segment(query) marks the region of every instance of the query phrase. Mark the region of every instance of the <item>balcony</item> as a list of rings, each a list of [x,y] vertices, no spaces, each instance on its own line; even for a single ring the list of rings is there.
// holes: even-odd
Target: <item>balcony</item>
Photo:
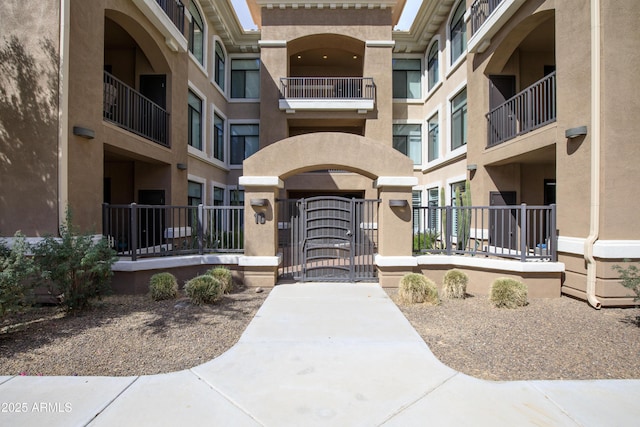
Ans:
[[[166,147],[170,147],[169,132],[170,114],[160,106],[144,96],[109,73],[104,71],[103,96],[103,119],[140,136]]]
[[[488,122],[488,137],[487,148],[492,147],[546,125],[556,121],[557,112],[556,105],[556,73],[553,72],[538,81],[486,114]]]
[[[491,39],[515,13],[526,0],[475,0],[469,11],[469,18],[471,22],[471,36],[468,42],[468,51],[472,53],[481,53],[485,51],[491,43]]]
[[[177,52],[187,52],[187,40],[184,35],[184,22],[185,18],[184,11],[184,6],[181,0],[132,0],[136,5],[144,14],[158,29],[162,33],[169,48]]]
[[[279,108],[288,112],[293,112],[297,110],[350,111],[355,110],[362,114],[374,109],[376,90],[373,78],[353,77],[290,77],[280,79],[280,93]]]

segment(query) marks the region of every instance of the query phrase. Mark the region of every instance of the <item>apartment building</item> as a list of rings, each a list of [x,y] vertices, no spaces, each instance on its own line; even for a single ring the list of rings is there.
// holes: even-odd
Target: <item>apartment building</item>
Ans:
[[[242,255],[234,261],[249,285],[271,285],[284,278],[374,280],[391,287],[404,272],[421,271],[437,277],[447,268],[460,266],[484,281],[494,274],[520,276],[534,287],[534,296],[557,296],[563,293],[587,300],[594,306],[633,303],[610,267],[626,258],[640,260],[640,238],[633,225],[638,206],[624,184],[639,178],[636,116],[638,81],[633,72],[640,61],[632,48],[640,39],[634,25],[640,9],[635,1],[521,0],[424,0],[409,30],[394,30],[405,5],[405,0],[339,1],[247,0],[258,31],[243,31],[229,0],[44,0],[25,8],[25,2],[9,1],[0,6],[0,27],[9,29],[3,39],[0,177],[0,236],[11,236],[17,229],[33,237],[55,232],[69,205],[79,226],[100,233],[105,220],[104,205],[244,206]],[[534,256],[552,248],[554,256],[526,263],[514,235],[528,232],[515,208],[505,209],[506,216],[471,225],[472,252],[498,246],[503,254],[515,253],[518,260],[494,263],[491,257],[416,254],[411,245],[412,235],[423,230],[410,206],[439,207],[460,203],[455,196],[470,191],[473,206],[555,206],[535,227],[536,240],[527,248]],[[329,214],[347,243],[313,249],[306,243],[314,238],[311,211]],[[165,222],[155,228],[156,216],[138,226],[167,238]],[[431,209],[428,229],[442,231],[447,223]],[[345,224],[337,212],[359,212]]]

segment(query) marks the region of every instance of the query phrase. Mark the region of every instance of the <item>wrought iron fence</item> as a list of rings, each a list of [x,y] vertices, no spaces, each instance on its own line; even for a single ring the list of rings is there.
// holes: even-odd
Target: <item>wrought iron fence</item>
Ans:
[[[179,0],[156,0],[156,1],[176,27],[180,32],[180,33],[184,33],[184,21],[185,17],[184,12],[184,7],[183,3]]]
[[[193,254],[218,253],[236,253],[244,251],[244,206],[177,206],[139,205],[134,203],[129,205],[103,205],[103,235],[107,237],[119,257],[130,257],[134,262],[137,258]]]
[[[109,73],[104,71],[103,96],[103,118],[127,130],[164,146],[170,146],[169,137],[169,129],[170,115],[166,110]]]
[[[413,225],[414,229],[413,250],[414,254],[478,255],[517,259],[521,261],[541,260],[546,261],[557,261],[556,205],[530,206],[524,204],[512,206],[413,207]]]
[[[556,73],[554,71],[507,101],[486,114],[488,122],[488,147],[496,145],[543,126],[556,120]]]
[[[375,86],[373,78],[353,77],[290,77],[280,79],[280,90],[282,98],[313,99],[339,99],[343,100],[356,99],[364,99],[371,100],[375,99]]]
[[[471,23],[471,35],[475,34],[476,32],[494,11],[500,4],[504,0],[476,0],[472,5],[470,9],[471,13],[470,19]]]

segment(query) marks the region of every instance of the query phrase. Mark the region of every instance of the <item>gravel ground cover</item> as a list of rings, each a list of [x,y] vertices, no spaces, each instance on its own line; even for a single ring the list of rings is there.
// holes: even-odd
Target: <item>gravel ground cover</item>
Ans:
[[[257,293],[252,289],[245,289],[226,296],[216,305],[193,306],[185,298],[156,302],[145,296],[110,296],[97,303],[95,308],[78,316],[67,316],[57,307],[41,307],[0,320],[0,375],[96,375],[119,376],[156,374],[191,368],[218,356],[235,344],[269,293]],[[532,299],[528,306],[514,310],[493,308],[486,296],[472,296],[464,300],[446,300],[438,306],[398,304],[396,290],[386,290],[437,357],[444,363],[464,373],[489,380],[640,378],[640,328],[636,322],[637,309],[605,309],[596,311],[583,302],[564,297],[557,299]]]

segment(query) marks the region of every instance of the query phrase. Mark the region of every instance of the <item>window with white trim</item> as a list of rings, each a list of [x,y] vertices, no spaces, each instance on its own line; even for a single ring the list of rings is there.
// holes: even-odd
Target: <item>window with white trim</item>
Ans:
[[[225,85],[225,56],[224,51],[220,42],[216,40],[215,44],[214,79],[217,85],[224,91]]]
[[[393,124],[393,148],[413,159],[414,165],[418,165],[422,163],[422,139],[421,124]]]
[[[465,1],[460,1],[451,19],[449,27],[449,36],[451,56],[451,64],[454,64],[461,55],[465,52],[467,44],[466,35],[466,24],[464,20],[465,10]]]
[[[204,65],[204,22],[200,13],[194,1],[192,0],[189,6],[189,12],[191,16],[191,19],[189,23],[189,50],[199,62],[202,65]]]
[[[214,158],[224,162],[224,120],[219,115],[214,113],[214,117],[213,154]]]
[[[224,188],[223,188],[215,186],[213,188],[213,205],[216,206],[224,206],[224,195],[225,191]]]
[[[427,190],[428,196],[427,206],[429,207],[429,211],[427,228],[432,231],[438,232],[440,228],[439,221],[439,213],[437,208],[439,205],[439,191],[438,187],[434,187]]]
[[[465,88],[451,100],[451,150],[454,150],[467,144],[467,92]]]
[[[188,144],[193,147],[199,150],[202,150],[202,112],[203,102],[193,91],[189,90],[188,93]]]
[[[401,59],[397,58],[392,60],[393,98],[404,99],[417,99],[421,98],[421,59]]]
[[[204,184],[192,181],[188,181],[188,206],[197,206],[203,203],[203,199],[202,197],[203,191],[203,185]]]
[[[232,124],[230,127],[230,147],[231,151],[230,156],[230,165],[242,165],[243,160],[247,158],[259,150],[259,124]]]
[[[439,158],[440,147],[439,142],[439,116],[436,112],[428,121],[428,134],[427,138],[428,150],[428,162],[435,160]]]
[[[439,42],[436,40],[432,45],[428,53],[427,58],[428,91],[430,91],[439,81],[439,62],[438,58],[439,52]]]
[[[244,58],[240,59],[231,59],[231,98],[248,98],[252,99],[259,98],[260,94],[260,62],[258,58]]]

